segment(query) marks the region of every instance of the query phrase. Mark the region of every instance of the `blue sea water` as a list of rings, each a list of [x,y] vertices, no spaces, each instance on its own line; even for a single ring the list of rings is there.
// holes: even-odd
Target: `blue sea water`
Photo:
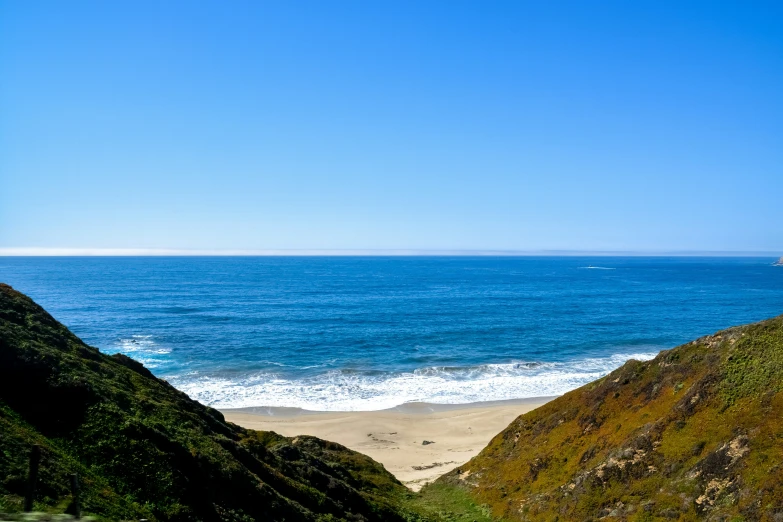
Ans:
[[[783,269],[767,258],[387,257],[247,257],[27,258],[0,257],[0,279],[32,297],[85,341],[107,353],[125,352],[194,398],[217,407],[291,406],[317,410],[375,410],[415,401],[458,403],[561,394],[610,372],[629,358],[649,359],[659,351],[729,326],[755,321],[783,313]]]

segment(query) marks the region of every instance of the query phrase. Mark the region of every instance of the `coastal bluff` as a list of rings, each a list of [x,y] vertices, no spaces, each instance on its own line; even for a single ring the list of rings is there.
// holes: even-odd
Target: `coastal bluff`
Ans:
[[[34,509],[57,514],[74,510],[68,478],[79,473],[82,512],[102,520],[196,521],[316,521],[485,522],[507,520],[738,520],[783,521],[783,317],[725,330],[663,352],[648,362],[630,361],[607,376],[557,398],[513,420],[477,456],[413,494],[373,459],[332,442],[308,436],[285,437],[273,432],[246,429],[226,421],[221,413],[190,399],[128,356],[108,356],[85,344],[28,297],[0,283],[0,512],[20,512],[26,494],[28,461],[32,446],[38,446],[41,457]]]
[[[783,521],[783,315],[763,322],[725,330],[663,352],[648,362],[630,361],[607,376],[556,399],[516,419],[475,458],[439,479],[440,483],[466,492],[477,502],[488,507],[495,518],[507,520],[662,520]]]
[[[28,458],[34,444],[40,448],[40,472],[34,500],[34,510],[57,513],[72,510],[69,478],[74,472],[80,476],[82,512],[106,520],[195,521],[405,521],[421,519],[404,506],[412,493],[374,460],[337,444],[310,437],[285,438],[272,432],[250,431],[225,421],[222,414],[191,399],[162,380],[155,378],[143,365],[123,355],[108,356],[87,345],[25,295],[0,284],[0,512],[20,512],[27,489]]]

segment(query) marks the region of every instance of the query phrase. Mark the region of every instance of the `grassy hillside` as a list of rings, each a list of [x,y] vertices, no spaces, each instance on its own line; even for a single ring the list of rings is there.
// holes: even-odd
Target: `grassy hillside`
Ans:
[[[649,362],[631,361],[606,377],[572,392],[516,419],[475,458],[414,496],[374,460],[336,444],[309,437],[286,438],[271,432],[250,431],[226,422],[219,412],[193,401],[124,355],[106,356],[83,343],[26,296],[0,284],[0,512],[21,510],[30,446],[40,444],[43,454],[36,509],[60,513],[70,509],[69,474],[77,471],[82,478],[82,510],[108,520],[145,518],[158,521],[267,520],[443,521],[540,520],[754,520],[783,521],[783,317],[724,331],[665,352]]]
[[[68,511],[71,500],[67,476],[76,471],[82,476],[82,510],[110,520],[146,518],[152,520],[188,521],[313,520],[417,520],[418,516],[405,507],[413,495],[374,460],[336,444],[310,437],[286,438],[273,433],[247,430],[226,422],[220,412],[200,404],[150,374],[142,365],[122,355],[109,357],[85,344],[28,298],[6,285],[0,285],[0,512],[21,510],[30,448],[35,443],[42,447],[42,461],[36,509],[55,512]]]
[[[664,352],[650,362],[631,361],[604,378],[576,390],[516,419],[473,460],[438,480],[437,488],[461,491],[488,508],[493,516],[510,520],[662,520],[783,521],[783,316],[760,323],[731,329]]]

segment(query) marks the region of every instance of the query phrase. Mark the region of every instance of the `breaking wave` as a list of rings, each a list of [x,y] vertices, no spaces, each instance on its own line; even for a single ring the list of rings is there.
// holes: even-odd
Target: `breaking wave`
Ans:
[[[154,340],[152,335],[133,335],[126,338],[119,338],[116,344],[103,351],[110,354],[117,353],[122,353],[130,356],[143,364],[148,368],[153,369],[157,368],[166,363],[169,359],[165,356],[171,353],[171,349],[159,346]]]
[[[204,375],[194,372],[168,378],[169,382],[198,401],[219,408],[266,407],[297,407],[310,410],[327,411],[363,411],[387,409],[409,402],[423,402],[454,404],[532,397],[560,395],[605,375],[629,359],[650,360],[657,353],[624,353],[602,358],[588,358],[567,362],[529,362],[521,361],[499,364],[488,364],[469,367],[429,367],[407,372],[377,374],[352,370],[336,370],[300,379],[288,379],[271,372],[258,372],[239,378]]]

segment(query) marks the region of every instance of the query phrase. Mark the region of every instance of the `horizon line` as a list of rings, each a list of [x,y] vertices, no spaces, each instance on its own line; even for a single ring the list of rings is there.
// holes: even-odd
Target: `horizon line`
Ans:
[[[420,257],[424,256],[479,257],[524,257],[547,256],[572,257],[581,256],[678,257],[778,257],[783,251],[766,251],[668,250],[577,250],[555,249],[530,250],[474,249],[174,249],[152,248],[70,248],[48,247],[0,247],[0,257],[231,257],[349,257],[353,256],[374,257]]]

